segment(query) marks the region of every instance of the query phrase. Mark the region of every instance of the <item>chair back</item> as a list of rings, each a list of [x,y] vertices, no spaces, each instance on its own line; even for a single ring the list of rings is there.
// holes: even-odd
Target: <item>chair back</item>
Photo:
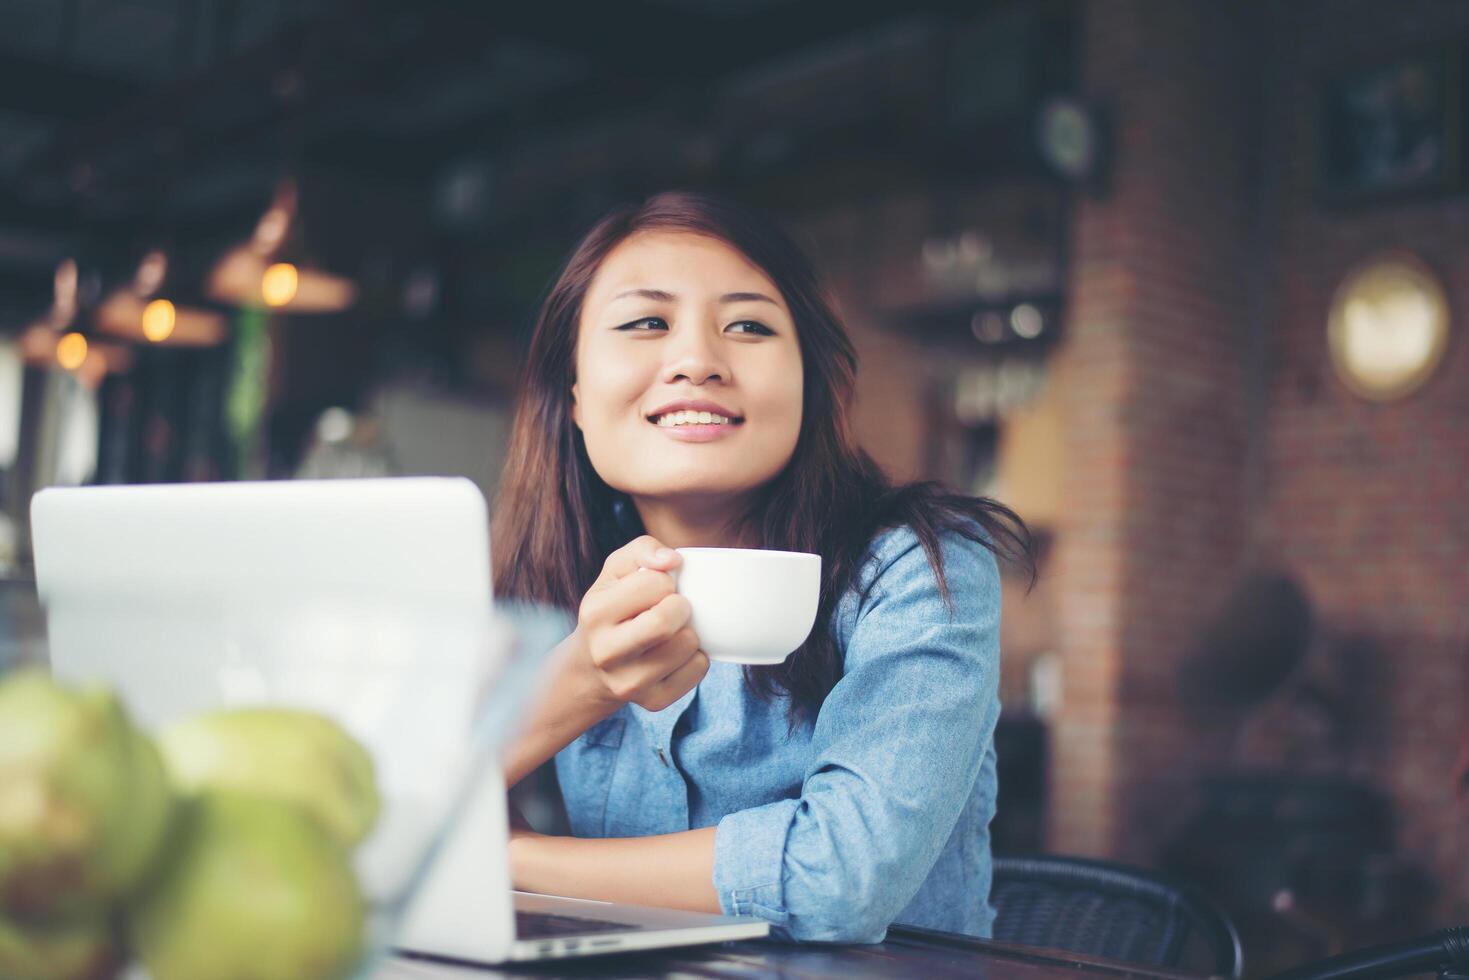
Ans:
[[[1078,858],[1045,855],[995,858],[990,901],[996,912],[993,934],[995,940],[1085,954],[1164,968],[1202,968],[1216,975],[1237,979],[1242,973],[1242,955],[1237,933],[1229,917],[1195,889],[1156,873],[1120,864]]]

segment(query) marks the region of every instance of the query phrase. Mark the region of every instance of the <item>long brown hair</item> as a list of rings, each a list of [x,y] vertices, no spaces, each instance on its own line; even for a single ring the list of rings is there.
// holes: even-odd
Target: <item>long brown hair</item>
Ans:
[[[843,657],[830,633],[830,618],[839,598],[854,586],[871,538],[885,528],[908,525],[923,545],[945,603],[951,603],[939,548],[939,532],[951,529],[1019,565],[1033,578],[1029,533],[1017,514],[993,500],[950,494],[933,482],[894,486],[868,454],[857,446],[849,418],[857,365],[854,349],[810,262],[779,225],[756,210],[709,194],[665,191],[639,204],[620,206],[600,220],[573,249],[543,303],[533,332],[491,535],[495,584],[499,596],[576,609],[610,553],[644,531],[629,498],[607,485],[593,469],[570,410],[581,302],[605,255],[634,233],[653,230],[693,233],[719,239],[739,251],[772,279],[793,315],[804,364],[803,426],[793,456],[781,473],[754,495],[740,525],[761,548],[820,553],[823,578],[817,623],[804,646],[778,667],[747,668],[747,680],[762,697],[790,696],[792,714],[815,711],[842,675]]]

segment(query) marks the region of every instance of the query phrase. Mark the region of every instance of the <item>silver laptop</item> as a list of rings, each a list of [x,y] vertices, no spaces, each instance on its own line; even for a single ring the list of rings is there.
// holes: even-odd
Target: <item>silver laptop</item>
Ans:
[[[115,680],[124,687],[132,711],[150,728],[173,716],[206,670],[210,637],[212,601],[249,591],[258,602],[307,603],[353,594],[431,597],[440,609],[482,615],[489,607],[491,592],[486,504],[474,483],[456,477],[47,489],[32,498],[32,533],[38,593],[46,606],[52,669],[58,676]],[[765,937],[769,926],[763,921],[512,892],[507,861],[508,826],[502,777],[496,769],[474,787],[471,800],[409,908],[399,944],[409,971],[417,964],[490,964]],[[162,614],[146,639],[107,631],[97,606],[138,595],[142,589]],[[463,730],[446,721],[429,733],[412,729],[415,739],[456,739]],[[147,673],[156,663],[169,664],[166,675]],[[145,648],[168,656],[128,655]],[[189,663],[199,662],[200,678],[191,678]]]

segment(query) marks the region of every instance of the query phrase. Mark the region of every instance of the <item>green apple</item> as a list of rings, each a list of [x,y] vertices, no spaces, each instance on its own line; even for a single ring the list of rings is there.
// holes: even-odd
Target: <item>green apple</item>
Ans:
[[[68,689],[40,670],[27,670],[0,680],[0,912],[26,918],[72,914],[104,904],[132,891],[147,874],[165,837],[174,802],[161,759],[153,743],[132,725],[117,697],[102,688]]]
[[[333,720],[311,712],[280,708],[248,708],[215,711],[198,715],[171,726],[160,735],[159,744],[176,785],[185,790],[213,787],[241,790],[295,802],[312,813],[349,847],[363,840],[376,822],[380,806],[371,756]]]
[[[228,790],[206,790],[185,802],[161,870],[128,913],[128,933],[131,947],[156,980],[329,980],[347,975],[361,954],[365,906],[343,843],[300,806],[279,799]]]

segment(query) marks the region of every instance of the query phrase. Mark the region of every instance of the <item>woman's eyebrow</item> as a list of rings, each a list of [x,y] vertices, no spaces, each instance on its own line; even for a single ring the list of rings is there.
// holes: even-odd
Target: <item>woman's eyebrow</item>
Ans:
[[[677,298],[672,294],[662,290],[650,289],[631,289],[617,294],[611,299],[616,300],[628,297],[640,297],[662,302],[668,302]]]
[[[624,291],[615,295],[612,299],[616,300],[628,297],[639,297],[661,302],[671,302],[677,299],[676,295],[663,290],[641,288]],[[720,302],[725,304],[746,301],[761,301],[779,305],[776,300],[764,294],[756,292],[731,292],[720,297]]]
[[[778,302],[774,299],[764,294],[755,292],[735,292],[726,294],[721,297],[721,303],[732,303],[746,301],[761,301],[770,303],[779,306]]]

